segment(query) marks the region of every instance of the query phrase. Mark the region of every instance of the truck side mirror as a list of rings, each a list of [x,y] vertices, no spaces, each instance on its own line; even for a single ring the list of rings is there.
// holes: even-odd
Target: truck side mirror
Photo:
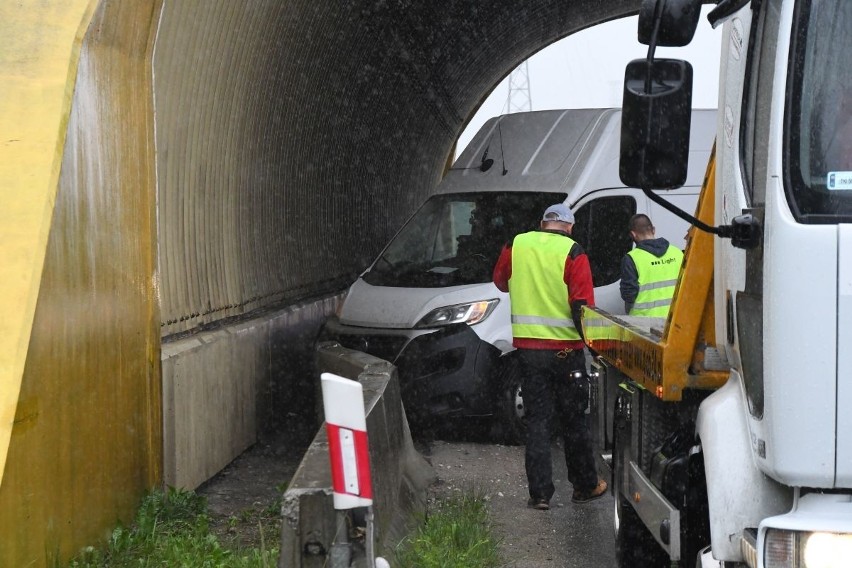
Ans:
[[[686,180],[688,162],[692,91],[692,67],[687,61],[668,59],[630,61],[626,69],[624,85],[619,174],[624,185],[646,189],[669,189],[682,186]]]
[[[694,36],[700,18],[701,0],[644,0],[640,8],[638,20],[638,39],[641,44],[648,45],[655,41],[656,46],[669,47],[680,47],[688,45]],[[655,26],[657,28],[655,37]]]

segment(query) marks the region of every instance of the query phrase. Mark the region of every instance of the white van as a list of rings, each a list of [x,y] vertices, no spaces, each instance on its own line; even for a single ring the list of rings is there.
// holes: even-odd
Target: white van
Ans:
[[[590,260],[597,305],[612,313],[625,313],[619,291],[620,262],[632,246],[626,226],[633,213],[647,213],[656,226],[656,234],[683,248],[688,224],[650,200],[641,190],[623,186],[619,178],[620,109],[581,109],[516,113],[490,119],[475,136],[431,196],[394,237],[371,266],[351,286],[337,316],[330,318],[319,337],[386,359],[398,367],[404,405],[411,423],[457,416],[497,416],[506,442],[521,442],[524,426],[520,386],[523,370],[514,363],[508,296],[491,283],[492,270],[503,245],[517,234],[537,227],[545,207],[558,202],[568,203],[575,212],[574,239],[583,246]],[[684,187],[660,193],[670,202],[687,211],[694,210],[713,142],[716,110],[693,111],[688,179]]]

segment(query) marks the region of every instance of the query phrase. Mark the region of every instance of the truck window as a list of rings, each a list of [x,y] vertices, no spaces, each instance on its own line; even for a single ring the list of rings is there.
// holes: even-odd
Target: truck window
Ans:
[[[788,201],[797,219],[805,223],[835,223],[852,221],[852,68],[848,63],[852,54],[852,35],[848,32],[852,23],[852,2],[797,2],[791,53],[791,94],[786,112],[787,157],[785,174]]]
[[[429,199],[405,225],[363,277],[366,282],[375,286],[415,287],[432,288],[491,282],[493,269],[502,247],[516,235],[538,227],[542,212],[551,204],[563,201],[567,195],[563,193],[502,191],[436,195]]]
[[[622,257],[632,249],[632,242],[627,231],[627,227],[630,217],[636,213],[637,209],[635,198],[628,196],[613,196],[594,199],[575,210],[575,225],[573,231],[573,238],[583,246],[589,258],[594,286],[599,287],[614,283],[620,279],[620,266]]]

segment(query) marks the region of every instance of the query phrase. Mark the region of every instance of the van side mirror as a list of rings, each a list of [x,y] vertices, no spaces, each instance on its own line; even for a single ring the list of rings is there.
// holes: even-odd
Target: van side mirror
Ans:
[[[692,98],[692,67],[687,61],[668,59],[631,61],[626,68],[623,95],[619,175],[624,185],[646,189],[668,189],[682,186],[686,181],[688,161]]]

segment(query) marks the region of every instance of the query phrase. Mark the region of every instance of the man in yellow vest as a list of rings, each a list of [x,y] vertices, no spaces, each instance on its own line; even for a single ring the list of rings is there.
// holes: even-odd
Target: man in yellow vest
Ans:
[[[649,217],[643,213],[632,216],[628,224],[629,233],[636,246],[622,258],[620,292],[625,304],[625,311],[632,316],[666,318],[670,308],[683,258],[683,252],[665,239],[655,237],[655,229]]]
[[[552,474],[550,423],[554,409],[559,413],[569,482],[573,485],[572,502],[585,503],[602,496],[607,488],[606,482],[597,476],[585,411],[588,396],[580,312],[582,305],[594,306],[594,291],[588,258],[580,245],[570,237],[575,218],[569,207],[560,203],[546,208],[538,230],[520,234],[504,247],[494,269],[493,280],[496,286],[510,296],[513,339],[516,354],[527,373],[523,378],[522,389],[527,425],[525,463],[529,492],[528,506],[540,510],[548,510],[555,490]]]

